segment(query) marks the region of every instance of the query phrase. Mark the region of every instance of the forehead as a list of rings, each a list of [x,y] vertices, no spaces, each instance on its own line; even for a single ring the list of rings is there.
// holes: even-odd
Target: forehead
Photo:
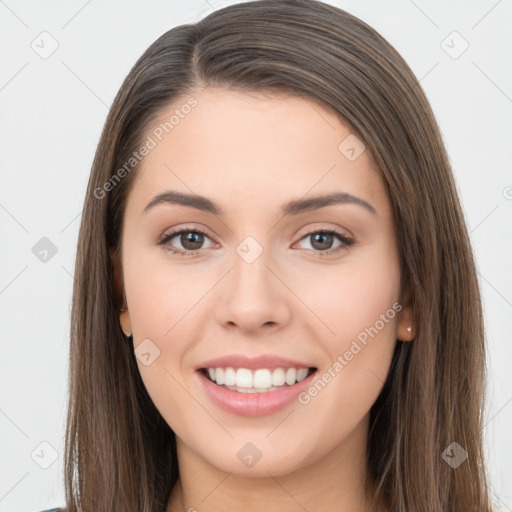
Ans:
[[[153,147],[140,163],[132,193],[140,211],[154,195],[168,189],[215,197],[221,204],[243,203],[247,206],[247,201],[264,201],[269,207],[273,196],[279,205],[286,199],[312,194],[339,191],[356,194],[376,203],[386,200],[382,181],[375,169],[371,156],[362,143],[340,119],[335,112],[315,100],[286,93],[243,92],[220,88],[207,88],[177,99],[163,111],[147,130],[146,140],[151,139]]]

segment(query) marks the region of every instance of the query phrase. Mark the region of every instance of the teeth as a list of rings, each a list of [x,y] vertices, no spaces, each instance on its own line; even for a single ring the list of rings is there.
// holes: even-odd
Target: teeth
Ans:
[[[226,368],[208,368],[208,372],[210,379],[218,384],[244,392],[262,392],[279,388],[285,385],[292,385],[303,380],[307,377],[309,368],[294,368],[258,369],[254,371],[246,368],[241,368],[235,369],[231,367]]]
[[[249,388],[253,387],[253,374],[251,370],[244,368],[239,368],[236,372],[236,385],[239,387]],[[216,376],[220,371],[223,375],[224,370],[220,368],[216,368]],[[217,379],[217,384],[220,384],[218,380]]]
[[[286,373],[285,380],[285,381],[288,385],[292,385],[296,382],[297,372],[298,371],[293,368],[289,368]]]
[[[226,368],[224,371],[224,384],[228,386],[236,385],[236,374],[233,368]]]
[[[307,377],[309,371],[310,370],[306,368],[302,368],[297,371],[297,382],[299,382],[303,380]]]
[[[259,369],[254,372],[253,381],[253,388],[270,388],[272,385],[272,376],[270,370],[266,369]]]
[[[272,376],[272,385],[275,386],[280,386],[284,385],[285,381],[285,373],[283,369],[284,368],[277,368],[273,371]]]

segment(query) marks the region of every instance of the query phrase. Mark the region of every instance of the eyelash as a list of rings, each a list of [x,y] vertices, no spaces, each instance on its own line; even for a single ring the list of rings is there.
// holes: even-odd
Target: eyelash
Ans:
[[[185,228],[163,235],[156,244],[164,246],[164,249],[174,254],[181,256],[196,256],[199,250],[193,251],[188,251],[178,250],[169,245],[168,242],[175,237],[183,233],[194,233],[201,234],[209,238],[208,234],[204,231],[198,228]],[[354,245],[355,241],[351,238],[340,232],[333,229],[322,228],[310,232],[301,237],[300,241],[309,236],[316,234],[331,234],[336,236],[342,243],[342,245],[336,248],[323,251],[314,251],[319,258],[333,253],[344,248]]]

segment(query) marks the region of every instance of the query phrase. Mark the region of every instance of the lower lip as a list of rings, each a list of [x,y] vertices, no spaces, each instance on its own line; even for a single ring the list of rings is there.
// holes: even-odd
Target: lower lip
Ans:
[[[280,410],[294,401],[300,393],[310,386],[313,378],[317,372],[314,372],[303,380],[291,386],[286,386],[279,390],[270,391],[265,393],[246,393],[234,391],[218,385],[208,379],[199,371],[197,371],[203,386],[213,402],[226,411],[241,416],[261,416],[270,414]]]

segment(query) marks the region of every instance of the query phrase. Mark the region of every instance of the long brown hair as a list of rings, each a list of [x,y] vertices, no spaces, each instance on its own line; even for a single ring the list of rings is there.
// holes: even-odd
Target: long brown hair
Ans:
[[[65,476],[67,511],[163,511],[179,474],[174,433],[156,409],[141,380],[131,343],[125,337],[118,322],[122,302],[118,285],[123,211],[138,166],[127,168],[126,163],[142,144],[148,127],[167,106],[178,98],[190,98],[198,87],[218,86],[246,91],[285,91],[326,105],[365,143],[389,191],[397,227],[403,294],[413,305],[416,338],[410,343],[397,342],[393,362],[383,390],[371,410],[368,446],[369,478],[376,484],[375,502],[385,501],[393,512],[488,512],[491,508],[486,479],[482,441],[482,420],[485,377],[485,351],[482,307],[471,246],[445,147],[436,120],[418,80],[396,50],[371,27],[343,10],[314,0],[260,0],[228,6],[193,24],[179,26],[163,34],[142,55],[127,76],[112,105],[96,151],[85,200],[78,242],[72,306],[68,411],[66,435]],[[467,459],[455,469],[443,459],[443,453],[454,441],[468,453]]]

